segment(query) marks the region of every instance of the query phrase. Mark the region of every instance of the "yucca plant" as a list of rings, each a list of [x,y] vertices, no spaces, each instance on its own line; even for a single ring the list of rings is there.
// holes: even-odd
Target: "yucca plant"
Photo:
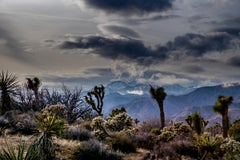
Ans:
[[[13,100],[12,95],[13,97],[16,93],[16,88],[18,87],[18,83],[17,78],[16,76],[12,74],[7,71],[6,72],[2,71],[0,74],[0,84],[1,98],[0,111],[0,115],[2,115],[6,113],[8,111],[12,109],[12,103],[11,103]]]
[[[202,160],[205,159],[214,159],[214,156],[219,154],[220,146],[222,144],[223,140],[223,138],[219,136],[211,136],[210,134],[206,133],[205,133],[201,135],[196,137],[196,140],[193,141],[194,146],[196,146],[198,148],[199,154]]]
[[[7,143],[6,144],[7,148],[5,149],[3,148],[1,153],[0,151],[0,160],[40,160],[39,151],[39,150],[34,148],[32,144],[27,148],[26,147],[25,143],[21,141],[17,148],[17,151],[15,151],[13,146]]]
[[[47,115],[41,115],[37,117],[36,116],[37,128],[40,133],[39,137],[36,139],[34,145],[35,147],[40,149],[40,153],[41,157],[42,160],[46,160],[51,159],[55,157],[55,146],[53,142],[53,136],[59,136],[63,133],[66,128],[66,124],[65,124],[64,120],[60,119],[58,116],[54,115],[53,116]]]

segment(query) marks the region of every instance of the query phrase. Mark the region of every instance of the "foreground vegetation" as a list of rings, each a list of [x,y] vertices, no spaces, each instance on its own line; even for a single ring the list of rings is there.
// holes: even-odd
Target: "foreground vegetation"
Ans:
[[[198,113],[193,113],[187,117],[185,122],[178,122],[170,123],[166,121],[164,116],[163,101],[167,95],[162,87],[156,88],[150,87],[150,92],[153,98],[158,102],[160,111],[160,119],[151,119],[140,124],[138,120],[128,115],[125,107],[113,109],[109,115],[103,115],[102,111],[104,106],[104,86],[96,86],[86,95],[82,95],[81,89],[70,89],[63,85],[62,91],[51,91],[46,88],[41,88],[41,81],[36,77],[32,79],[28,77],[21,87],[15,75],[2,71],[0,75],[0,88],[1,92],[0,107],[0,160],[48,160],[52,159],[79,160],[91,159],[98,160],[128,160],[183,159],[240,159],[240,119],[229,125],[228,116],[228,109],[233,100],[232,97],[219,96],[216,102],[213,106],[214,111],[222,115],[222,124],[216,124],[213,126],[208,126],[208,122]]]

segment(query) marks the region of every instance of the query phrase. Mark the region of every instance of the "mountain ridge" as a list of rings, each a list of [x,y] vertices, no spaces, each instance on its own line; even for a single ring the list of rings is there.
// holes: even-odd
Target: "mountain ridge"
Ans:
[[[168,95],[164,102],[164,106],[166,118],[177,120],[185,120],[180,115],[193,113],[195,111],[200,111],[203,117],[210,119],[214,116],[216,116],[216,114],[212,112],[211,106],[215,103],[218,95],[231,96],[234,98],[233,105],[235,109],[237,109],[235,113],[231,113],[231,117],[240,118],[240,116],[236,116],[240,113],[239,107],[240,109],[240,86],[239,82],[234,84],[224,84],[212,86],[206,86],[198,88],[193,88],[191,92],[181,95]],[[152,99],[149,93],[149,85],[139,84],[131,84],[129,85],[125,82],[116,82],[115,87],[111,87],[111,84],[106,86],[106,96],[104,101],[105,103],[105,107],[104,111],[105,115],[109,114],[113,108],[116,108],[124,106],[129,114],[134,118],[138,118],[140,121],[144,121],[150,118],[155,117],[159,117],[159,109],[157,104],[154,99]],[[142,88],[143,94],[131,94],[126,91],[133,91],[138,89],[140,91]],[[116,86],[120,86],[120,93],[117,87]],[[211,110],[211,112],[207,112],[206,110]],[[212,113],[209,115],[206,113]]]

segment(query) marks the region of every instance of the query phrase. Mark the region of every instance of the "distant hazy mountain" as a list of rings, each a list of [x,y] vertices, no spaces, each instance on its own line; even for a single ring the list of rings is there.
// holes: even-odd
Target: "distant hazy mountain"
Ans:
[[[233,96],[234,102],[230,110],[231,118],[240,118],[240,84],[230,84],[226,85],[220,85],[216,86],[202,87],[197,89],[191,88],[186,88],[179,85],[168,86],[164,86],[165,90],[168,94],[165,101],[164,107],[167,118],[171,118],[171,120],[184,120],[185,117],[195,111],[198,111],[205,117],[212,120],[212,122],[218,121],[220,117],[212,111],[212,106],[215,102],[218,95]],[[106,95],[104,99],[104,112],[106,116],[113,108],[124,106],[129,114],[136,118],[140,119],[141,121],[146,120],[153,117],[159,117],[159,110],[157,104],[151,97],[149,94],[149,85],[143,84],[129,84],[120,81],[116,81],[106,86]]]

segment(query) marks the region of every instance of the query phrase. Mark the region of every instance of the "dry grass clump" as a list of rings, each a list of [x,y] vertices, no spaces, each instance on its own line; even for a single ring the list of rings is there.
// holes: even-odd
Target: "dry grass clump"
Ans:
[[[57,147],[56,152],[56,157],[57,157],[61,158],[60,157],[64,159],[71,159],[72,155],[75,150],[80,144],[80,142],[76,140],[69,140],[57,138],[54,138],[54,143],[55,143]]]

